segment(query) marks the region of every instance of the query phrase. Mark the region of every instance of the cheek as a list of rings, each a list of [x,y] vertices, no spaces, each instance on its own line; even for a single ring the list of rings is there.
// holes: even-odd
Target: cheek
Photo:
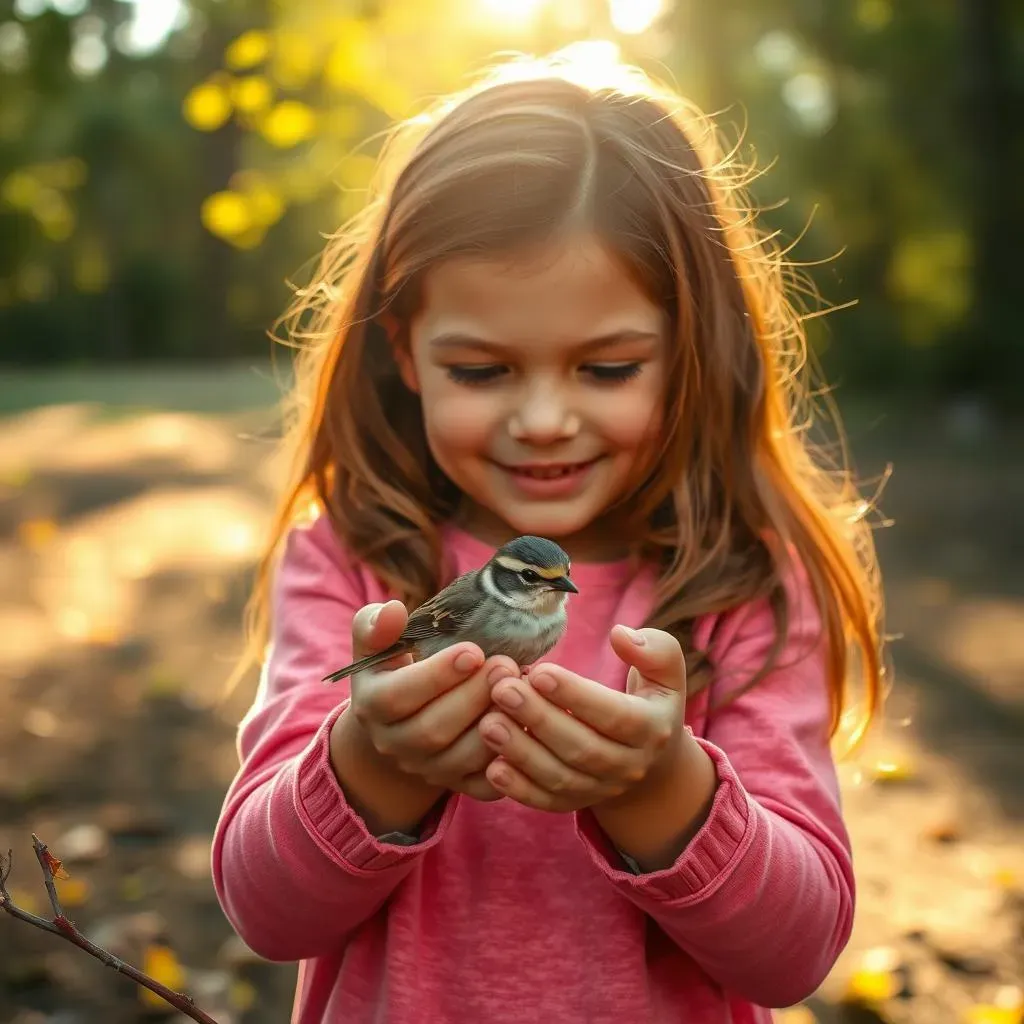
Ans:
[[[501,422],[501,413],[497,403],[483,394],[468,393],[464,388],[455,389],[449,381],[442,382],[431,380],[424,382],[422,394],[425,425],[428,439],[436,455],[442,451],[454,454],[461,452],[473,452],[487,446]]]
[[[594,406],[591,421],[610,444],[619,449],[635,449],[659,433],[663,421],[662,406],[662,397],[659,390],[651,387],[645,388],[637,386],[615,397],[609,397]]]

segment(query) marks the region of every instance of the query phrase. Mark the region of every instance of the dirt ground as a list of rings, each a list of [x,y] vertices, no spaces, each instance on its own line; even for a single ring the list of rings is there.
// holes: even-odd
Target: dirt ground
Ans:
[[[15,855],[9,886],[18,905],[45,914],[47,904],[31,845],[31,832],[50,844],[71,875],[59,885],[68,914],[90,938],[188,992],[222,1024],[266,1024],[287,1020],[295,970],[261,962],[236,942],[214,899],[208,865],[210,837],[222,795],[236,768],[233,732],[251,691],[223,698],[223,681],[238,649],[240,612],[246,577],[266,522],[275,474],[260,434],[266,412],[146,411],[70,402],[11,414],[0,422],[0,849]],[[840,767],[860,882],[855,938],[819,994],[804,1007],[778,1015],[789,1024],[888,1021],[897,1024],[1020,1024],[1024,963],[1024,532],[1024,444],[1019,436],[997,436],[968,413],[940,420],[867,423],[851,435],[861,474],[870,477],[895,464],[882,507],[896,525],[877,534],[886,576],[896,678],[884,723],[862,753]],[[112,1024],[177,1018],[142,1000],[137,986],[63,942],[0,914],[0,1023]]]

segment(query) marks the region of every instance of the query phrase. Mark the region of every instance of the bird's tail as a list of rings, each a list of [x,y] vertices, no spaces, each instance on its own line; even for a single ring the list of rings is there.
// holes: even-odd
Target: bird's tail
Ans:
[[[382,664],[407,651],[406,646],[399,641],[389,647],[375,654],[367,656],[333,672],[322,678],[323,683],[334,683],[346,677],[365,670],[370,669]]]

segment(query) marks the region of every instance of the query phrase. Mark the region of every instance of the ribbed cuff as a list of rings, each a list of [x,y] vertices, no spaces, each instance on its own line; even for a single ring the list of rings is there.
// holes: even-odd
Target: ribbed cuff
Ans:
[[[718,783],[708,818],[672,866],[650,873],[636,873],[623,867],[624,859],[601,828],[592,812],[586,810],[576,813],[576,831],[592,861],[606,878],[617,886],[659,901],[684,905],[697,902],[714,892],[728,877],[752,840],[754,823],[751,801],[723,751],[700,737],[694,737],[714,762]]]
[[[297,804],[299,815],[314,841],[327,855],[353,869],[374,872],[409,863],[422,856],[443,838],[457,807],[457,794],[448,794],[436,805],[423,822],[418,841],[411,845],[398,845],[371,834],[362,819],[349,805],[331,765],[329,754],[330,731],[334,723],[347,706],[347,701],[328,716],[299,760],[297,772]]]

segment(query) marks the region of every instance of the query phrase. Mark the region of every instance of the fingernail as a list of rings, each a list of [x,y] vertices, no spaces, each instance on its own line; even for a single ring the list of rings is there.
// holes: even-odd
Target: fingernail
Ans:
[[[482,731],[485,738],[497,745],[503,745],[509,741],[510,737],[510,733],[504,726],[497,722],[493,722],[484,727]]]
[[[369,620],[369,624],[372,628],[378,619],[383,606],[378,606],[371,614]]]
[[[511,776],[507,769],[501,767],[490,770],[490,777],[492,784],[501,787],[507,787],[511,781]]]
[[[500,704],[511,709],[515,709],[521,706],[524,700],[523,696],[514,686],[508,686],[494,693],[495,700]]]
[[[557,680],[551,675],[546,672],[536,676],[531,674],[529,680],[532,686],[541,693],[550,694],[555,691],[557,684]]]
[[[487,677],[487,681],[490,685],[494,685],[504,678],[509,678],[515,674],[504,664],[498,664],[490,670]]]
[[[641,633],[629,627],[624,626],[622,627],[629,638],[635,645],[642,646],[646,644],[646,637]]]
[[[476,668],[479,662],[479,657],[475,652],[466,650],[459,654],[455,660],[454,665],[455,669],[460,672],[468,672]]]

